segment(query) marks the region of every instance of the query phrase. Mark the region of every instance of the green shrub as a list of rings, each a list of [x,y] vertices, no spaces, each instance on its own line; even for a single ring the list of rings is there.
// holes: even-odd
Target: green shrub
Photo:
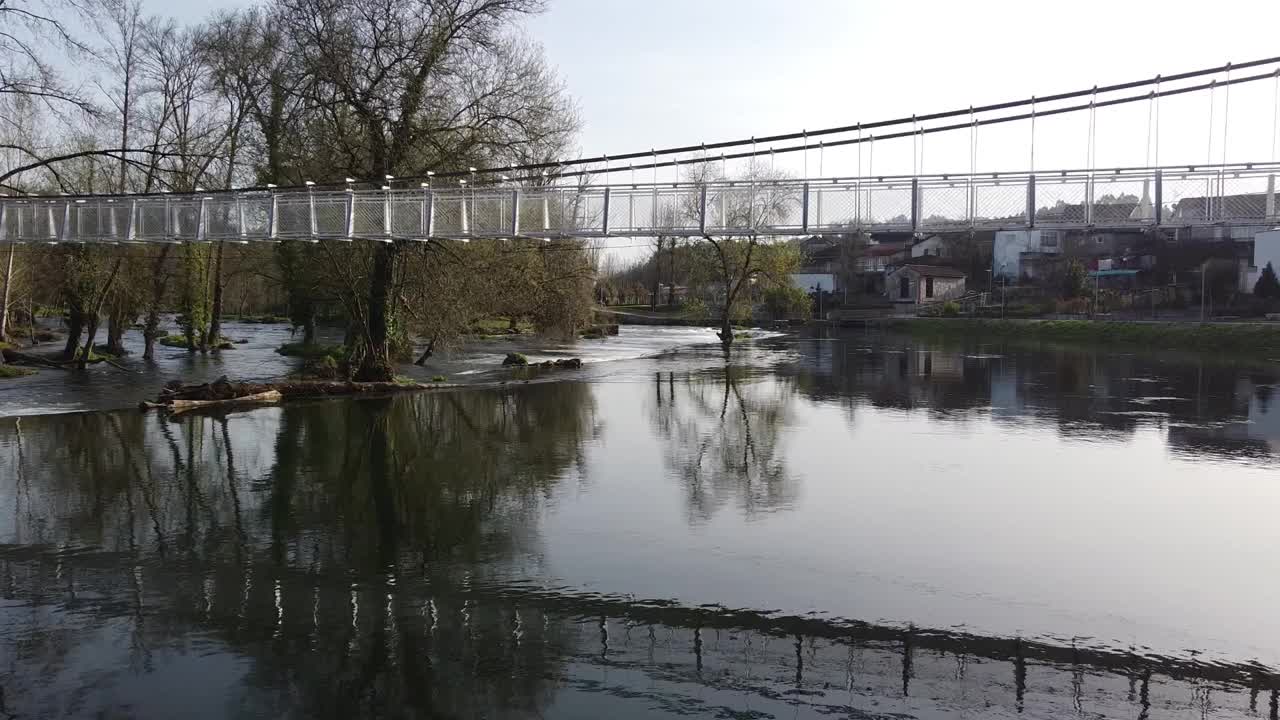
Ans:
[[[947,301],[942,305],[941,314],[944,317],[957,317],[960,313],[960,307],[955,301]]]
[[[447,377],[442,375],[436,375],[432,377],[432,382],[438,383],[442,383],[447,382]]]
[[[794,317],[807,317],[812,312],[813,300],[810,294],[801,288],[790,285],[770,287],[764,294],[764,305],[769,316],[774,319],[784,319]]]
[[[681,313],[685,319],[695,322],[705,322],[710,316],[710,312],[705,302],[699,298],[692,298],[685,302],[682,308]]]
[[[307,344],[299,342],[285,344],[275,350],[279,354],[290,357],[300,357],[304,359],[317,359],[327,357],[331,357],[337,361],[342,361],[347,359],[349,352],[345,346],[339,345]]]

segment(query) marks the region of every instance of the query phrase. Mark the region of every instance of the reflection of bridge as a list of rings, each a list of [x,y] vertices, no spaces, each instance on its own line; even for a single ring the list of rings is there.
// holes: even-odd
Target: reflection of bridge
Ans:
[[[445,239],[740,235],[794,235],[820,232],[997,230],[1036,227],[1091,229],[1269,225],[1280,221],[1276,200],[1277,162],[1210,166],[792,180],[590,186],[482,187],[363,190],[276,190],[190,194],[6,199],[0,202],[0,242],[128,242]]]
[[[127,623],[100,623],[107,629],[136,624],[134,644],[159,649],[197,629],[228,644],[217,651],[255,660],[257,681],[270,690],[286,675],[300,700],[337,718],[370,681],[356,672],[363,667],[384,668],[387,698],[411,700],[410,688],[425,687],[438,705],[457,703],[475,715],[480,707],[498,715],[547,692],[546,681],[555,679],[558,693],[603,693],[644,706],[651,714],[662,708],[680,708],[699,717],[743,705],[773,709],[756,717],[841,715],[872,718],[934,716],[930,710],[965,711],[981,716],[1062,717],[1072,709],[1097,711],[1097,717],[1139,716],[1187,717],[1211,704],[1217,717],[1259,717],[1261,705],[1276,719],[1280,686],[1270,667],[1162,657],[1137,648],[1124,651],[884,625],[579,592],[563,588],[490,582],[441,567],[403,568],[354,583],[349,574],[279,565],[262,553],[246,552],[247,562],[198,566],[147,559],[125,574],[116,569],[138,560],[125,553],[46,546],[0,546],[0,562],[8,571],[7,595],[40,606],[75,599],[66,615],[38,633],[51,636],[80,620],[129,619]],[[495,667],[514,667],[513,678],[533,677],[527,685],[508,681]],[[326,660],[295,666],[301,652]],[[22,652],[39,653],[47,643],[28,643]],[[19,678],[16,685],[26,689],[35,679]]]

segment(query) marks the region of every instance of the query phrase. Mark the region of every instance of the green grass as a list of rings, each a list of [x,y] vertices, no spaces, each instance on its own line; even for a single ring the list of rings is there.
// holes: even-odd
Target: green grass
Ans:
[[[475,335],[505,335],[510,334],[510,319],[506,317],[493,317],[476,321],[471,328],[471,333]],[[526,321],[517,321],[516,329],[519,334],[530,334],[534,332],[534,328],[532,324]]]
[[[6,364],[0,364],[0,379],[9,379],[27,376],[37,373],[33,369]]]
[[[930,337],[983,337],[1120,346],[1254,354],[1280,354],[1280,324],[1246,323],[1137,322],[1073,320],[1028,321],[987,319],[932,319],[919,318],[894,321],[889,327],[899,327],[914,335]]]
[[[158,338],[157,342],[162,346],[185,349],[189,349],[188,343],[186,337],[182,335],[169,335]],[[235,343],[226,337],[222,337],[213,347],[220,350],[234,349]]]

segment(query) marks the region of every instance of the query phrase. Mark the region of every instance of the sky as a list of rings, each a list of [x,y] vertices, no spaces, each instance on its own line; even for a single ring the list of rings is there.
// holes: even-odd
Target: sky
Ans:
[[[549,0],[548,11],[526,22],[523,30],[542,45],[576,100],[583,120],[579,149],[582,155],[608,154],[851,124],[1031,97],[1279,55],[1280,2],[1077,2],[1053,5],[1030,2],[858,2],[844,0]],[[1096,112],[1096,167],[1147,165],[1170,164],[1272,160],[1277,83],[1268,80],[1217,91],[1161,100],[1158,145],[1147,132],[1154,109],[1146,101]],[[855,147],[835,148],[774,158],[775,165],[796,175],[835,175],[909,173],[914,166],[930,173],[969,171],[971,161],[968,131],[925,136],[922,148],[908,139],[879,142],[860,157]],[[1087,167],[1089,140],[1087,112],[1037,121],[1034,164],[1037,170]],[[1032,167],[1030,122],[978,131],[976,171],[1021,171]],[[149,10],[194,22],[215,8],[245,5],[235,0],[150,0]],[[658,179],[674,179],[668,169]]]

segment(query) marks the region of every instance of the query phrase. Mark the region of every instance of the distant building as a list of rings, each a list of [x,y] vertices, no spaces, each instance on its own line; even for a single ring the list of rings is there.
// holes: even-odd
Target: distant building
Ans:
[[[911,246],[910,250],[912,259],[924,257],[933,257],[950,258],[952,255],[951,248],[945,237],[941,235],[933,235],[920,240]]]
[[[966,283],[966,275],[962,271],[945,266],[908,263],[893,269],[887,273],[885,280],[887,297],[895,304],[914,305],[942,301],[960,297],[965,293]]]

